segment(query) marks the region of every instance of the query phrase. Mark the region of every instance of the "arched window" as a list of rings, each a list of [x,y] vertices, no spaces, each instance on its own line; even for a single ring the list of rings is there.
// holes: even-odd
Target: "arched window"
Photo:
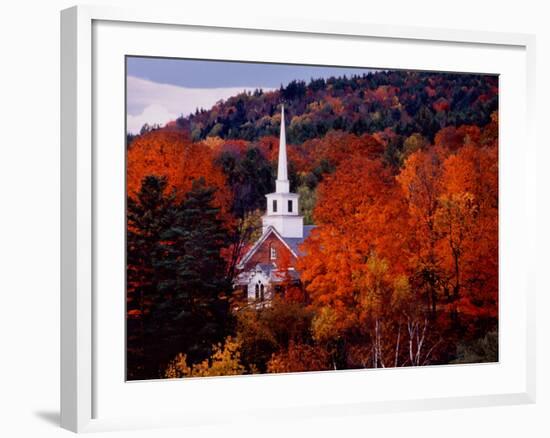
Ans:
[[[256,284],[255,287],[255,299],[258,300],[259,298],[259,284]]]
[[[260,300],[263,301],[264,301],[264,285],[262,284],[260,284]]]

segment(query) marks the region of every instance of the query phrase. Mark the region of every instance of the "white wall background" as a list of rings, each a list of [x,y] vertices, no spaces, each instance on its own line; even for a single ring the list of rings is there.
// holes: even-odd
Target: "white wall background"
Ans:
[[[8,437],[67,436],[69,432],[58,429],[59,379],[59,31],[59,10],[74,5],[72,0],[29,0],[4,2],[0,19],[0,127],[0,393],[0,435]],[[239,14],[293,16],[301,18],[399,24],[532,33],[537,33],[537,122],[538,132],[538,273],[538,401],[536,405],[339,418],[316,419],[270,424],[236,424],[225,427],[206,427],[195,429],[110,433],[111,437],[134,436],[176,437],[187,436],[260,436],[264,437],[295,436],[405,436],[409,437],[550,436],[549,319],[545,314],[550,306],[546,273],[549,260],[546,249],[550,247],[547,225],[550,221],[548,204],[550,181],[550,145],[546,142],[550,72],[550,31],[545,2],[525,0],[520,2],[461,0],[322,1],[279,0],[275,2],[236,0],[227,1],[189,2],[164,0],[114,1],[95,1],[96,4],[131,5],[146,7],[177,7],[202,11],[207,15],[212,9],[229,17]]]

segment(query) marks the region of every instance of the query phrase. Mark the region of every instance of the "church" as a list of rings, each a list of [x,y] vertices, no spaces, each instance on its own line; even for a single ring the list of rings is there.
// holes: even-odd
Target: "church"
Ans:
[[[266,212],[262,219],[262,235],[244,255],[237,266],[239,273],[235,282],[235,288],[242,289],[249,304],[267,305],[277,292],[281,290],[281,283],[290,281],[299,282],[299,272],[295,269],[296,261],[301,256],[300,245],[308,236],[314,225],[303,225],[303,217],[299,213],[299,195],[290,191],[290,185],[287,172],[287,158],[284,110],[284,105],[281,111],[281,122],[278,158],[278,167],[275,192],[266,195],[267,205]]]

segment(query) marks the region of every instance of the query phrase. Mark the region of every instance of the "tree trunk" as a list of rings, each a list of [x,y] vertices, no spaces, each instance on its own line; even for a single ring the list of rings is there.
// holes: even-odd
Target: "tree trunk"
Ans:
[[[398,366],[398,360],[400,343],[401,327],[401,323],[399,323],[398,333],[397,338],[395,352],[394,368]]]

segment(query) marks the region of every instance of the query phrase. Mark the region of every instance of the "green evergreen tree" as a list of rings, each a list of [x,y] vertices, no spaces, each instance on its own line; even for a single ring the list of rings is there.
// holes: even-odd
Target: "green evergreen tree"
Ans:
[[[166,180],[150,175],[143,180],[141,189],[135,200],[129,197],[127,208],[127,313],[128,349],[127,358],[128,380],[159,378],[167,362],[179,352],[184,351],[192,364],[209,357],[212,345],[223,340],[231,328],[231,319],[229,309],[230,282],[226,278],[225,262],[219,253],[227,242],[226,233],[219,218],[219,209],[212,206],[215,189],[206,186],[203,178],[193,182],[192,188],[181,203],[176,203],[172,195],[165,196]]]
[[[128,346],[127,357],[129,379],[148,377],[151,372],[151,366],[147,360],[156,354],[151,348],[155,344],[153,339],[155,328],[151,326],[151,313],[158,304],[162,302],[162,297],[158,295],[159,282],[160,278],[155,268],[157,261],[162,255],[162,249],[160,245],[161,235],[169,228],[171,221],[171,213],[174,203],[174,196],[164,196],[167,182],[165,178],[160,178],[153,176],[148,176],[143,179],[141,188],[135,200],[129,197],[127,201],[127,323]]]
[[[232,211],[237,217],[242,218],[249,212],[257,209],[261,209],[265,208],[265,195],[274,190],[274,169],[270,162],[263,156],[259,148],[254,146],[247,149],[245,153],[242,157],[237,154],[230,151],[223,152],[219,159],[219,163],[222,168],[233,193],[233,200]]]
[[[225,263],[220,254],[221,250],[227,243],[227,235],[219,218],[219,209],[212,206],[215,189],[206,186],[204,179],[194,180],[192,188],[183,201],[174,211],[173,224],[162,235],[164,253],[156,268],[163,276],[158,289],[166,298],[164,303],[156,309],[154,318],[164,323],[163,336],[167,345],[166,353],[162,357],[172,357],[178,352],[184,351],[192,364],[209,356],[212,345],[223,340],[230,328],[229,296],[231,292],[230,283],[225,275]]]

